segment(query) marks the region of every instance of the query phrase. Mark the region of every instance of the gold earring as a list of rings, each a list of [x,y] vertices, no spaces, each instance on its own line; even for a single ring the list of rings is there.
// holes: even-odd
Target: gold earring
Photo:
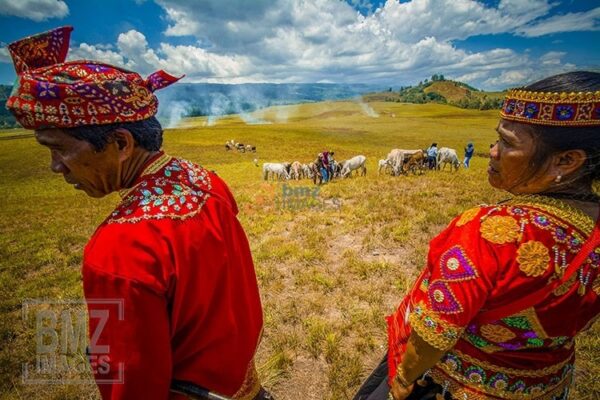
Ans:
[[[562,178],[562,176],[561,175],[557,175],[554,181],[556,183],[560,183]]]

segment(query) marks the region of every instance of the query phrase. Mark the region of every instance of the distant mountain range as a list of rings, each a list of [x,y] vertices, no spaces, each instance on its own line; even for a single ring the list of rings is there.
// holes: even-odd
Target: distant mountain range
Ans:
[[[165,126],[173,126],[182,118],[188,116],[218,116],[230,114],[246,114],[261,108],[279,105],[347,99],[361,97],[363,101],[385,101],[423,103],[432,102],[445,103],[464,108],[477,108],[482,109],[499,108],[503,92],[482,92],[463,83],[443,79],[443,75],[434,75],[431,81],[426,80],[415,86],[401,87],[399,91],[393,91],[388,86],[363,84],[275,84],[269,83],[229,85],[200,83],[194,84],[177,84],[166,88],[157,92],[160,104],[158,117]],[[15,119],[4,107],[0,105],[0,128],[4,128],[17,126]],[[11,90],[11,86],[0,84],[0,104],[4,105]]]
[[[167,127],[183,117],[190,116],[204,116],[248,113],[269,106],[354,98],[369,92],[375,92],[384,90],[383,86],[379,85],[357,84],[275,84],[268,83],[230,85],[226,84],[211,84],[200,83],[196,84],[177,84],[156,92],[160,104],[158,117]],[[15,120],[6,109],[0,105],[0,127],[10,127],[16,124]],[[0,104],[4,105],[11,90],[11,86],[0,85]]]

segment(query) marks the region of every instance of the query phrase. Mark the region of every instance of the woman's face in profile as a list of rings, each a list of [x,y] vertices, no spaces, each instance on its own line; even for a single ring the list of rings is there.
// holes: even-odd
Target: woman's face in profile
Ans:
[[[548,179],[544,179],[537,173],[530,179],[523,181],[523,177],[529,173],[530,163],[535,150],[535,142],[533,136],[525,130],[525,125],[511,121],[501,120],[496,130],[499,136],[496,144],[491,147],[490,152],[490,160],[488,170],[488,180],[491,185],[496,188],[508,191],[514,194],[525,194],[538,193],[547,189],[548,185]]]

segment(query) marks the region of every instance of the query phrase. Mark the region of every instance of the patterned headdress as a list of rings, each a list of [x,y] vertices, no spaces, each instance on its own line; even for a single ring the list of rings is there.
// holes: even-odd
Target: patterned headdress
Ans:
[[[180,80],[161,70],[154,73],[144,80],[139,74],[124,69],[95,61],[84,60],[65,62],[72,27],[62,27],[20,40],[8,46],[17,74],[17,81],[5,106],[11,111],[22,126],[29,129],[50,128],[66,128],[84,125],[92,125],[139,121],[155,115],[157,111],[158,101],[153,92]]]
[[[600,126],[600,91],[590,92],[566,93],[536,92],[518,89],[508,91],[500,113],[503,119],[538,125],[557,126]]]

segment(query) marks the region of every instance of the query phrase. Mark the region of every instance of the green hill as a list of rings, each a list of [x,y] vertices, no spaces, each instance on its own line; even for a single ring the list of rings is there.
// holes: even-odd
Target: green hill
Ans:
[[[487,110],[485,109],[496,109],[500,108],[504,96],[504,92],[485,92],[472,87],[464,83],[450,80],[446,80],[441,76],[434,75],[431,81],[426,80],[415,86],[401,87],[399,91],[395,92],[391,91],[364,95],[363,99],[368,102],[380,101],[414,103],[418,104],[429,103],[437,103],[453,105],[462,108]]]
[[[5,104],[12,90],[12,86],[6,85],[0,85],[0,128],[10,128],[17,127],[18,125],[15,119],[9,111],[5,108]]]

